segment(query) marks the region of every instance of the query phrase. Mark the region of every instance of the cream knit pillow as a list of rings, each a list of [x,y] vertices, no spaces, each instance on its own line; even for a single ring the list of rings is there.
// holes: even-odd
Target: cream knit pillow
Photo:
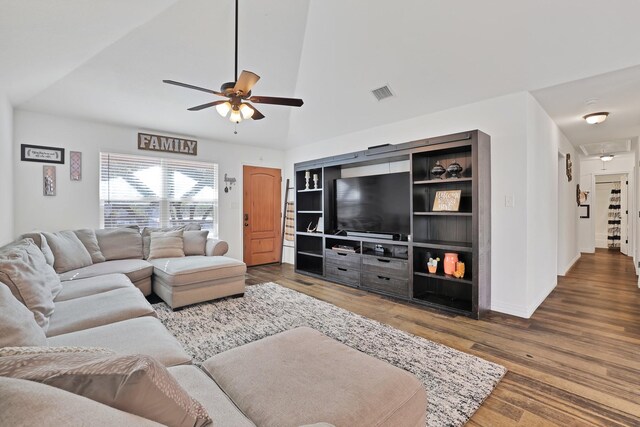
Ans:
[[[150,250],[148,259],[183,257],[185,257],[183,239],[183,233],[182,229],[177,231],[161,232],[152,232],[150,238]]]

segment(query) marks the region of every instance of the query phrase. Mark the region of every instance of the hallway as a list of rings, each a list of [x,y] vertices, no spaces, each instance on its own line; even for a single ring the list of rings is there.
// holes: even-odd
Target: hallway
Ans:
[[[250,268],[246,277],[249,285],[272,281],[406,331],[504,365],[510,370],[468,424],[474,426],[528,426],[537,425],[580,426],[590,425],[611,426],[640,426],[640,294],[631,258],[604,250],[597,250],[596,254],[584,254],[566,277],[560,277],[556,288],[529,320],[493,312],[480,322],[438,311],[425,310],[377,295],[297,274],[291,265],[268,265]]]

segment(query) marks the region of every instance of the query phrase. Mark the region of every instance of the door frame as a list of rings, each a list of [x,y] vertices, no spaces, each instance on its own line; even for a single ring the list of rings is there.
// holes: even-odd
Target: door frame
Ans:
[[[627,219],[627,240],[629,241],[626,256],[634,257],[636,245],[635,232],[637,220],[634,214],[636,211],[636,198],[634,197],[635,185],[634,179],[635,174],[633,170],[627,170],[607,169],[591,173],[591,187],[592,191],[588,194],[591,199],[591,204],[595,205],[597,203],[596,188],[596,176],[615,175],[626,175],[629,183],[627,190],[627,206],[629,213]],[[595,250],[595,220],[591,220],[590,232],[594,240],[594,252]]]
[[[281,195],[280,206],[282,206],[284,202],[284,196],[283,187],[285,180],[284,169],[286,168],[282,165],[275,165],[270,163],[262,164],[258,164],[251,162],[240,162],[240,169],[238,175],[238,181],[239,191],[236,199],[239,206],[237,215],[237,219],[239,222],[238,232],[240,245],[240,260],[244,262],[244,201],[243,197],[244,191],[244,170],[245,166],[264,168],[279,169],[281,173]],[[284,216],[284,212],[281,212],[281,220]],[[281,235],[281,239],[285,238]]]

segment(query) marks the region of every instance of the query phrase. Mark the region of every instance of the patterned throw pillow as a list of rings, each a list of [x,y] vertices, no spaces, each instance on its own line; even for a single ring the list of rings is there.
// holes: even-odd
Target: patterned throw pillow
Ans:
[[[186,225],[160,228],[146,227],[143,228],[141,233],[143,245],[143,258],[148,259],[150,251],[150,247],[151,233],[156,232],[160,232],[177,231],[181,230],[186,232],[187,231],[197,231],[201,230],[201,224],[188,224]]]
[[[150,249],[148,260],[162,258],[167,258],[184,257],[185,255],[184,251],[183,234],[184,233],[181,229],[180,231],[158,232],[151,232]]]
[[[169,373],[165,367],[152,357],[143,355],[118,355],[108,350],[94,349],[87,351],[77,351],[77,348],[65,348],[61,350],[54,347],[51,351],[27,350],[17,350],[17,354],[0,357],[0,376],[16,378],[39,382],[79,395],[129,413],[149,419],[168,426],[197,427],[209,425],[212,421],[203,406],[189,395]]]

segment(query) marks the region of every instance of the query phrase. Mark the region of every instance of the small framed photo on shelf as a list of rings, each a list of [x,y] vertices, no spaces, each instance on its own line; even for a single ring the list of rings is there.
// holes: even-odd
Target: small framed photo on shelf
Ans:
[[[461,190],[445,190],[441,191],[436,192],[433,206],[432,211],[437,212],[445,211],[452,212],[457,212],[459,211],[461,195]]]

